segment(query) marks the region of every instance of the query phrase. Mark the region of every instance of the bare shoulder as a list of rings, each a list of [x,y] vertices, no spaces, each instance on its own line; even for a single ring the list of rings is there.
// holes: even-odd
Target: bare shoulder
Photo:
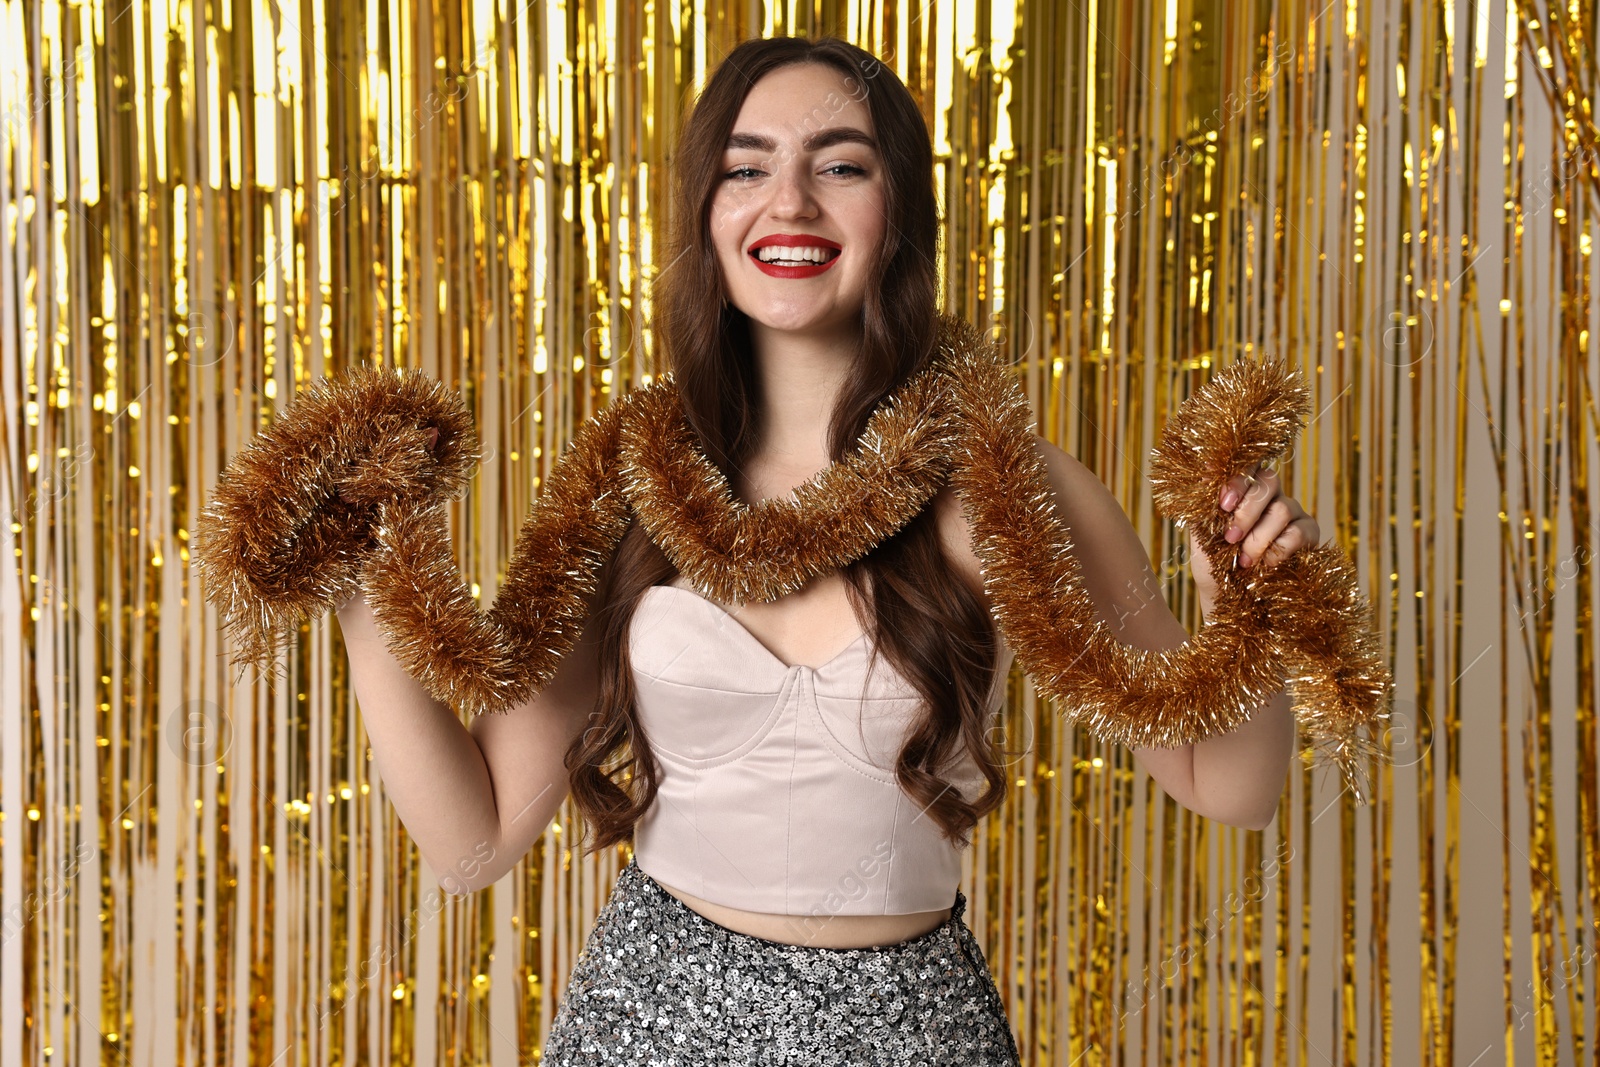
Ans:
[[[1146,648],[1170,648],[1187,640],[1187,632],[1167,611],[1145,547],[1119,502],[1095,472],[1054,443],[1036,435],[1033,439],[1051,486],[1058,516],[1066,527],[1072,555],[1077,559],[1086,589],[1101,619],[1112,625],[1120,640]],[[982,565],[973,546],[973,533],[958,492],[946,485],[932,501],[945,554],[963,580],[988,604],[982,589]]]
[[[960,577],[987,605],[988,599],[983,589],[981,562],[974,549],[972,528],[960,495],[948,484],[939,491],[931,502],[944,551]],[[1056,498],[1058,510],[1070,527],[1073,520],[1067,512],[1068,505],[1092,491],[1091,486],[1104,489],[1095,475],[1060,447],[1036,435],[1034,442],[1044,461]]]
[[[1055,493],[1058,511],[1070,526],[1074,517],[1068,510],[1074,503],[1087,499],[1093,504],[1104,505],[1104,499],[1096,500],[1098,490],[1111,498],[1096,475],[1059,446],[1036,435],[1033,442],[1045,463],[1048,476]],[[981,565],[973,547],[971,526],[967,519],[961,496],[947,484],[936,495],[931,503],[944,549],[964,579],[976,589],[981,589]]]
[[[950,485],[945,484],[930,502],[944,555],[958,576],[985,606],[989,606],[989,599],[983,587],[981,562],[974,549],[971,527],[965,515],[961,498]]]

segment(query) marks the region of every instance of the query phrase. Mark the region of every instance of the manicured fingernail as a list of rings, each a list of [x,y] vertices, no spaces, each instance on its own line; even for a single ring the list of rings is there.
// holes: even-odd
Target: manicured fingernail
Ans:
[[[1225,538],[1229,543],[1233,543],[1239,540],[1241,536],[1240,530],[1236,527],[1229,527],[1225,534]]]
[[[1239,497],[1238,491],[1230,487],[1223,494],[1221,506],[1223,510],[1231,510],[1237,504]]]
[[[1244,568],[1248,568],[1252,565],[1253,561],[1246,555],[1241,554],[1240,559],[1240,565]]]

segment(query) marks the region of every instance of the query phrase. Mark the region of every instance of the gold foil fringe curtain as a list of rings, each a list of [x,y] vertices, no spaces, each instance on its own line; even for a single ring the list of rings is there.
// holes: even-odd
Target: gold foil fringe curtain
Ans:
[[[1003,745],[1026,744],[1007,803],[976,835],[963,887],[1029,1064],[1572,1064],[1596,1058],[1597,796],[1590,468],[1597,442],[1591,243],[1600,184],[1593,7],[1534,3],[1134,4],[515,5],[162,0],[152,5],[0,2],[0,288],[0,504],[16,570],[0,597],[0,1059],[7,1063],[510,1063],[534,1060],[579,947],[626,854],[579,860],[570,805],[510,877],[467,899],[444,894],[453,872],[422,870],[372,771],[334,624],[307,627],[280,677],[233,684],[187,559],[194,518],[226,460],[314,378],[365,363],[420,367],[463,391],[491,454],[454,519],[462,565],[488,599],[546,465],[585,417],[653,373],[648,297],[666,217],[667,162],[688,97],[727,48],[750,34],[836,32],[885,57],[918,94],[935,141],[946,220],[945,300],[1011,347],[1047,435],[1099,473],[1136,519],[1164,584],[1126,594],[1129,611],[1160,596],[1197,626],[1178,532],[1152,521],[1142,467],[1162,419],[1218,366],[1288,353],[1312,383],[1316,416],[1282,471],[1288,488],[1353,555],[1396,658],[1395,758],[1367,809],[1296,767],[1274,826],[1259,835],[1200,820],[1166,799],[1123,751],[1068,729],[1014,677]]]

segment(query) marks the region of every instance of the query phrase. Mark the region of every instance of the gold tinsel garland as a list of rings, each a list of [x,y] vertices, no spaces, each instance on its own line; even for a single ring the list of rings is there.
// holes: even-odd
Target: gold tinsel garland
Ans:
[[[875,409],[850,456],[797,487],[789,497],[766,499],[748,507],[736,500],[725,478],[697,446],[692,429],[682,417],[670,381],[642,391],[623,431],[623,478],[629,505],[673,564],[708,598],[735,603],[772,601],[861,556],[918,514],[949,477],[952,425],[950,406],[940,395],[948,384],[944,366],[936,364],[917,375]]]
[[[786,497],[744,506],[700,450],[678,409],[672,375],[619,399],[583,426],[553,468],[518,538],[503,587],[486,613],[473,600],[450,550],[445,507],[463,488],[479,453],[470,418],[459,398],[422,375],[369,370],[321,382],[230,464],[202,518],[196,558],[206,590],[247,663],[270,666],[283,633],[363,589],[397,659],[438,699],[475,712],[504,710],[538,691],[576,640],[603,564],[633,517],[703,594],[732,602],[772,600],[859,557],[918,513],[947,480],[961,495],[997,623],[1040,691],[1098,735],[1124,744],[1161,747],[1192,743],[1236,728],[1287,681],[1300,728],[1365,803],[1364,761],[1381,754],[1368,731],[1387,719],[1391,681],[1347,557],[1332,543],[1302,550],[1267,572],[1213,566],[1221,577],[1214,619],[1181,648],[1155,653],[1119,643],[1095,614],[1035,443],[1029,405],[1011,370],[971,326],[946,316],[940,323],[940,358],[879,405],[853,451]],[[1181,525],[1192,524],[1214,565],[1232,553],[1216,498],[1227,478],[1286,449],[1305,420],[1306,396],[1281,364],[1240,362],[1220,373],[1180,408],[1153,454],[1152,481],[1156,505]],[[431,451],[424,433],[429,425],[440,431]]]

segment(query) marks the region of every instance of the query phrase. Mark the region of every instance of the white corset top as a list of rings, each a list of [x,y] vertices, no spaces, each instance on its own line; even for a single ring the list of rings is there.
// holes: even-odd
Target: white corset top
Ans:
[[[868,674],[872,643],[865,633],[819,667],[785,664],[721,607],[688,589],[660,584],[642,594],[629,628],[629,648],[639,721],[662,772],[656,799],[635,827],[634,850],[638,867],[660,882],[721,905],[759,913],[795,915],[905,914],[951,907],[961,874],[961,851],[944,839],[939,825],[898,786],[893,769],[909,726],[921,712],[921,695],[881,656]],[[976,764],[964,749],[941,776],[970,800],[985,788]],[[988,705],[993,717],[1004,695],[1011,654],[1001,637],[998,670]]]

